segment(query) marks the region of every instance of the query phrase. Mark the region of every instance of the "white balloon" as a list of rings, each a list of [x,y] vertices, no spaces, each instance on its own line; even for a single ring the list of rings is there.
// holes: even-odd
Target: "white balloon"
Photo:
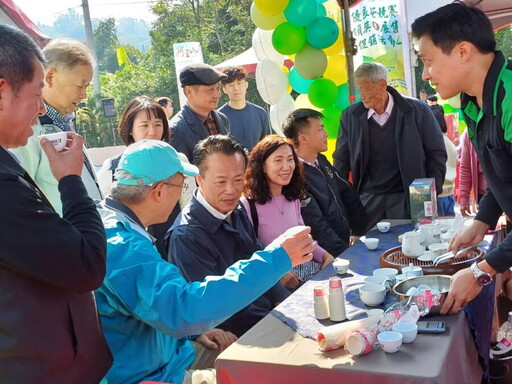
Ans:
[[[277,104],[270,106],[269,116],[272,128],[278,135],[284,136],[282,129],[282,125],[285,120],[292,111],[295,110],[294,100],[287,92]]]
[[[255,75],[257,88],[262,98],[266,103],[271,105],[276,104],[279,102],[286,92],[288,83],[287,76],[276,62],[268,59],[263,59],[256,67]]]
[[[284,60],[284,56],[275,50],[272,43],[272,36],[273,30],[263,30],[257,27],[252,38],[252,45],[258,60],[268,59],[274,61],[280,65],[282,65]]]

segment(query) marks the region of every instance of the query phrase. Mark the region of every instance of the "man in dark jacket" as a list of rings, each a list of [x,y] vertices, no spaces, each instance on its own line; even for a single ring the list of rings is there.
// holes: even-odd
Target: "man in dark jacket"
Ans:
[[[194,160],[198,167],[200,174],[197,179],[199,185],[189,203],[183,210],[171,230],[169,245],[169,258],[178,268],[187,281],[203,281],[207,275],[223,275],[228,267],[237,261],[250,258],[253,253],[264,248],[256,236],[246,211],[239,202],[243,189],[243,181],[247,160],[244,147],[233,139],[223,135],[216,135],[201,141],[196,148]],[[218,327],[240,336],[268,314],[275,306],[290,294],[279,282],[249,305],[225,321]]]
[[[186,67],[180,72],[180,82],[188,102],[183,107],[170,121],[170,128],[171,132],[170,143],[177,151],[185,154],[191,163],[193,160],[193,153],[195,145],[200,141],[211,135],[222,134],[224,135],[230,133],[230,128],[229,119],[222,113],[216,110],[221,95],[220,90],[220,82],[228,76],[218,71],[209,65],[205,64],[194,64]]]
[[[369,219],[368,224],[370,228],[382,219],[410,219],[409,186],[416,178],[435,178],[437,194],[441,193],[445,175],[447,156],[441,131],[438,124],[426,103],[410,98],[403,97],[392,87],[387,86],[387,69],[381,63],[364,63],[355,71],[355,83],[360,93],[361,101],[344,110],[342,117],[334,158],[334,165],[342,177],[348,180],[349,173],[352,173],[353,182],[366,209]]]
[[[283,134],[294,142],[298,156],[304,167],[307,193],[307,197],[301,203],[301,212],[306,225],[311,226],[314,239],[325,249],[333,255],[338,255],[343,251],[360,236],[364,234],[367,224],[366,212],[355,190],[351,184],[340,177],[335,169],[321,153],[327,150],[327,135],[322,122],[323,115],[319,112],[309,109],[298,109],[290,114],[283,125]]]
[[[42,138],[40,144],[49,160],[52,173],[58,183],[63,209],[63,218],[59,216],[34,181],[18,163],[8,149],[23,146],[33,133],[31,127],[45,112],[42,96],[43,76],[43,55],[33,42],[20,31],[0,24],[0,291],[0,383],[99,383],[113,361],[102,334],[92,291],[101,285],[106,272],[106,241],[101,219],[80,178],[83,165],[82,138],[74,133],[67,132],[67,150],[56,152],[51,142]]]

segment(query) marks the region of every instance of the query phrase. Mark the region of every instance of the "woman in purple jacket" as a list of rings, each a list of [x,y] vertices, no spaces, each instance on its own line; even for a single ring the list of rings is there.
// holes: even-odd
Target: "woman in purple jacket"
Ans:
[[[260,241],[266,246],[287,229],[297,225],[304,225],[301,213],[300,198],[304,196],[304,181],[302,167],[290,140],[278,135],[267,135],[252,149],[245,175],[243,197],[241,201],[246,209]],[[281,278],[281,283],[290,290],[294,290],[301,284],[333,261],[333,256],[318,245],[313,256],[313,260],[296,267]]]

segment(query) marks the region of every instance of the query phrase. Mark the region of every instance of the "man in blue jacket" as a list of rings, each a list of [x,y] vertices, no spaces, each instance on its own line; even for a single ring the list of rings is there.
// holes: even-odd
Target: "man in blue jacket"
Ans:
[[[191,163],[193,160],[193,153],[195,145],[201,140],[206,138],[211,135],[222,134],[228,134],[230,131],[230,125],[229,120],[226,115],[216,110],[221,95],[220,90],[220,84],[221,80],[226,79],[227,75],[223,74],[209,65],[200,63],[187,66],[180,72],[180,82],[184,92],[187,102],[183,107],[170,121],[169,127],[171,132],[170,139],[170,144],[179,152],[185,154]]]
[[[247,155],[243,146],[230,137],[217,134],[201,141],[196,148],[194,160],[201,172],[197,179],[199,185],[189,203],[183,210],[171,230],[169,246],[170,261],[176,264],[187,281],[202,281],[206,276],[223,274],[229,266],[239,260],[250,258],[253,253],[263,248],[254,231],[246,211],[239,202],[243,188],[243,179],[247,162]],[[240,336],[253,326],[290,294],[280,283],[276,283],[273,287],[256,299],[247,302],[247,306],[221,324],[220,328]]]
[[[197,176],[197,167],[181,162],[176,151],[163,141],[143,140],[129,146],[123,155],[116,171],[117,185],[112,189],[111,196],[102,202],[99,207],[107,235],[107,274],[103,284],[95,293],[105,336],[114,356],[114,364],[106,376],[109,384],[121,384],[138,383],[145,380],[178,383],[189,382],[191,374],[202,374],[206,383],[215,383],[214,372],[186,372],[194,362],[195,351],[187,336],[200,335],[197,340],[208,348],[223,349],[234,340],[234,336],[217,330],[207,331],[248,304],[276,283],[282,275],[295,265],[311,259],[310,253],[315,247],[307,228],[296,228],[282,236],[264,250],[257,252],[249,259],[233,264],[219,276],[209,276],[199,282],[187,283],[174,264],[162,260],[145,228],[166,220],[181,194],[185,174]]]

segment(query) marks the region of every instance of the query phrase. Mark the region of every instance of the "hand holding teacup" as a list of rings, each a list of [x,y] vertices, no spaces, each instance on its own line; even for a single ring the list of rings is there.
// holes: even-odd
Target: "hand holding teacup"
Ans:
[[[40,143],[48,158],[51,171],[58,182],[67,175],[76,175],[80,176],[82,172],[84,159],[83,148],[83,138],[79,135],[73,132],[59,132],[60,139],[58,140],[49,135],[40,135]],[[64,138],[66,139],[64,143]]]

